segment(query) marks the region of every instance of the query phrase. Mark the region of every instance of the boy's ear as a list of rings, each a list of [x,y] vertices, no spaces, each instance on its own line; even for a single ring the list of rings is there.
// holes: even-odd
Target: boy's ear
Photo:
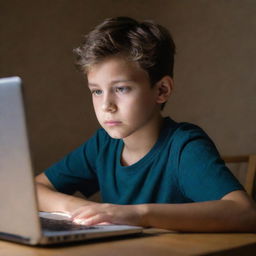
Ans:
[[[155,86],[156,86],[157,94],[156,102],[160,104],[165,103],[168,99],[171,94],[173,87],[173,79],[169,76],[164,76],[162,79],[157,82]]]

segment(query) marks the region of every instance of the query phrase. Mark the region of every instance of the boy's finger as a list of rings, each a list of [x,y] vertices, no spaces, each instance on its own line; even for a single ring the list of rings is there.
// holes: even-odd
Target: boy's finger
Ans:
[[[84,207],[80,207],[72,212],[71,213],[71,218],[73,219],[84,213],[88,210],[88,207],[86,206],[82,206]]]
[[[87,226],[97,225],[101,223],[104,223],[105,222],[104,217],[99,215],[96,215],[89,218],[85,219],[84,218],[81,222],[81,225],[89,225]]]

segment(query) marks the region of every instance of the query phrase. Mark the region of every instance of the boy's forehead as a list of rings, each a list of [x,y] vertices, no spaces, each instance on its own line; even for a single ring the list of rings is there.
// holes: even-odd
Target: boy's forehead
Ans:
[[[96,83],[98,79],[99,80],[107,80],[111,82],[114,81],[127,81],[148,80],[148,76],[147,72],[142,69],[137,62],[127,60],[127,59],[119,57],[112,57],[91,66],[87,73],[87,77],[89,82],[92,83]]]

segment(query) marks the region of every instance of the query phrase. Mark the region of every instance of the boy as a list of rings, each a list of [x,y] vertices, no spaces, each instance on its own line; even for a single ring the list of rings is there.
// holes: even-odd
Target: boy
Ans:
[[[226,231],[256,231],[256,209],[255,204],[244,191],[240,184],[225,166],[211,140],[199,127],[186,123],[177,123],[170,118],[162,118],[161,111],[172,92],[173,84],[173,69],[175,46],[171,36],[165,28],[153,22],[140,22],[127,17],[119,17],[106,20],[87,35],[82,46],[76,50],[78,65],[87,76],[89,90],[91,91],[94,109],[98,120],[102,128],[90,139],[63,159],[36,177],[38,196],[40,210],[69,212],[74,222],[86,225],[93,225],[105,222],[163,228],[181,231],[215,232]],[[100,190],[103,203],[96,203],[71,195],[78,190],[87,197]]]

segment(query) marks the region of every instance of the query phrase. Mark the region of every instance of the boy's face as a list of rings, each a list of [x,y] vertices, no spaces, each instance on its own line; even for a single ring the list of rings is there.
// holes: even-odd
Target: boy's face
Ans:
[[[155,120],[159,120],[160,112],[160,105],[156,102],[157,94],[156,87],[151,88],[148,75],[136,62],[132,62],[120,57],[112,57],[92,66],[87,75],[89,88],[92,94],[94,109],[98,120],[100,124],[112,138],[125,138],[132,135],[146,127],[148,128]]]

